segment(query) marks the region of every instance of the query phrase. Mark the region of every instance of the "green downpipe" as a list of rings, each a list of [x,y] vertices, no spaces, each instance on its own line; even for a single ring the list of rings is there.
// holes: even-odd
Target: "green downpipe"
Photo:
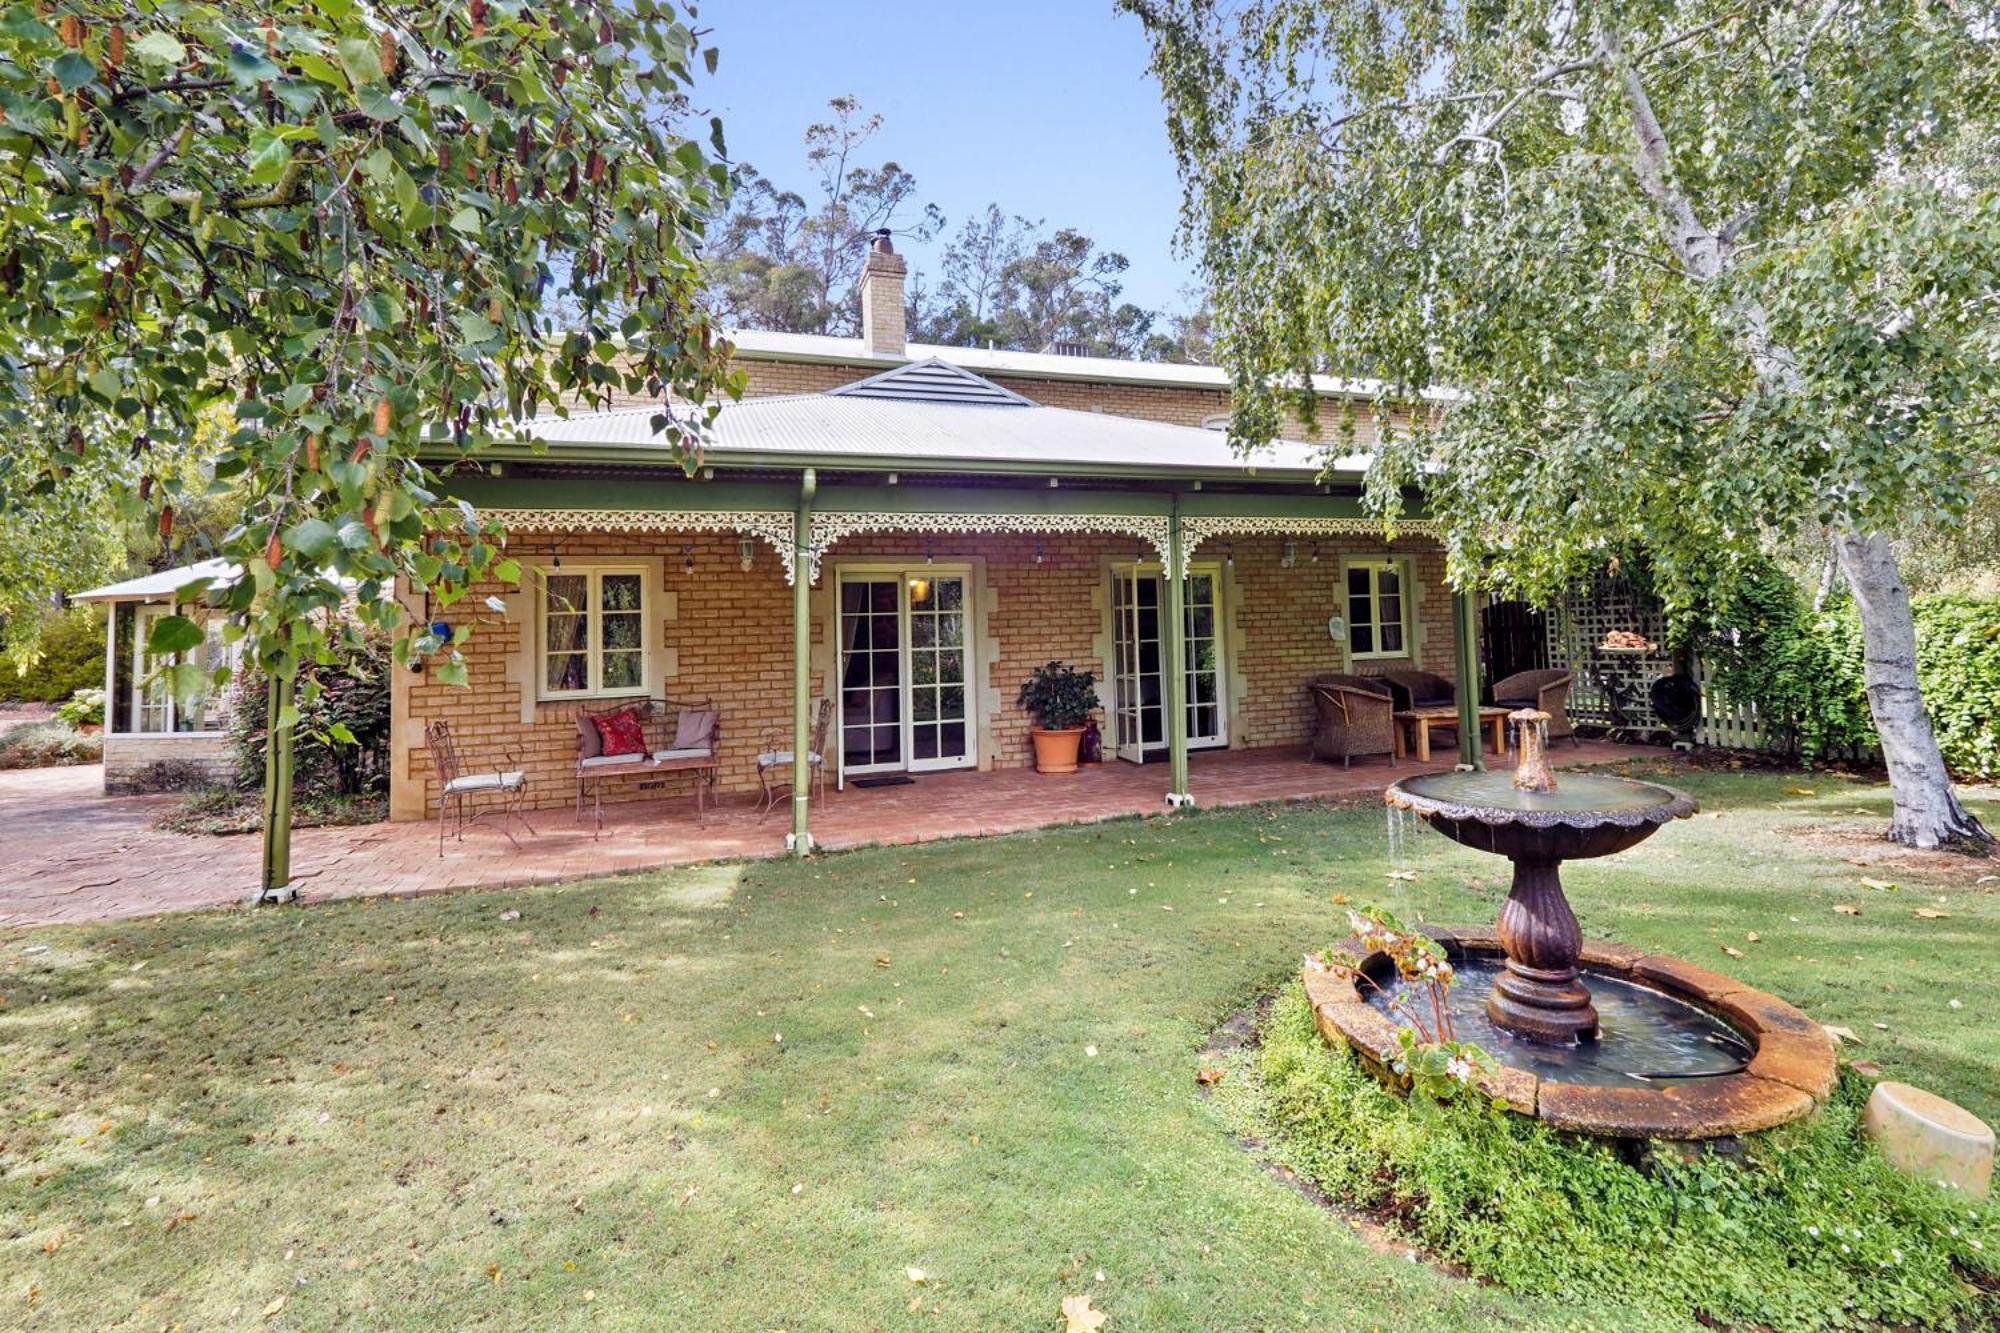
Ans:
[[[1480,693],[1478,635],[1479,620],[1475,594],[1470,589],[1459,589],[1453,595],[1454,639],[1456,658],[1459,745],[1461,765],[1477,771],[1485,770],[1479,713]]]
[[[1179,497],[1175,495],[1169,520],[1168,567],[1163,581],[1165,594],[1164,623],[1166,646],[1166,704],[1170,758],[1170,803],[1178,807],[1190,803],[1186,685],[1185,598],[1186,560],[1179,507]]]
[[[794,656],[793,709],[792,851],[796,857],[810,854],[809,811],[811,780],[810,746],[811,716],[810,609],[811,575],[810,526],[817,482],[815,469],[807,468],[803,474],[795,516],[793,598],[793,652]]]

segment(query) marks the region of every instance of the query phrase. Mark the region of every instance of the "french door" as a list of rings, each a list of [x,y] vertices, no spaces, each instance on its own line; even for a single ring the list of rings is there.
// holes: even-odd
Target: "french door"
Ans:
[[[1116,752],[1120,758],[1142,763],[1148,751],[1164,750],[1168,743],[1166,714],[1163,576],[1158,567],[1136,564],[1118,567],[1113,574],[1114,645],[1113,700]],[[1222,663],[1218,574],[1214,569],[1191,568],[1185,584],[1184,626],[1187,726],[1189,748],[1207,748],[1227,745],[1225,679]]]
[[[971,629],[967,612],[968,577],[962,572],[939,573],[927,566],[914,570],[842,573],[838,579],[840,652],[839,745],[842,776],[898,771],[925,771],[970,766],[976,762],[976,728],[970,714]]]

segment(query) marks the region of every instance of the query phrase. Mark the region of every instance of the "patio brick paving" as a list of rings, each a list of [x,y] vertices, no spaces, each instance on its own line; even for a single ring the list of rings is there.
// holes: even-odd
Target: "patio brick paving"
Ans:
[[[172,797],[104,797],[99,767],[0,772],[0,928],[108,919],[241,903],[258,880],[259,842],[254,836],[194,837],[150,828]],[[789,816],[783,805],[762,821],[744,798],[728,802],[697,827],[690,801],[685,798],[608,805],[601,839],[563,808],[531,813],[535,836],[520,835],[519,851],[491,827],[474,826],[440,858],[434,822],[296,831],[293,856],[295,879],[306,902],[358,895],[407,895],[547,882],[678,864],[782,854]],[[924,774],[908,785],[830,793],[814,813],[814,834],[824,850],[1019,831],[1048,825],[1163,813],[1166,767],[1113,763],[1068,777],[1045,777],[1025,769]],[[1196,754],[1190,785],[1199,804],[1209,808],[1269,801],[1368,796],[1399,775],[1449,768],[1449,764],[1362,762],[1350,770],[1308,761],[1302,748]],[[1558,746],[1558,767],[1665,755],[1661,749],[1587,742],[1579,749]]]

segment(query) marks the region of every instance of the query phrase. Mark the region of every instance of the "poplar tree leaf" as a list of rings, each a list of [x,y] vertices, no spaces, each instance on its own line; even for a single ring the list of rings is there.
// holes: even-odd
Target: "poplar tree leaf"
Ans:
[[[144,63],[170,66],[182,64],[187,58],[186,47],[169,32],[156,29],[147,32],[132,42],[129,49],[130,53]]]
[[[147,640],[146,650],[148,655],[155,658],[164,658],[193,649],[202,643],[204,635],[201,626],[186,616],[175,614],[158,617],[154,621]]]
[[[89,83],[96,77],[96,67],[86,58],[76,51],[67,51],[54,62],[53,73],[58,83],[65,92],[72,91]]]

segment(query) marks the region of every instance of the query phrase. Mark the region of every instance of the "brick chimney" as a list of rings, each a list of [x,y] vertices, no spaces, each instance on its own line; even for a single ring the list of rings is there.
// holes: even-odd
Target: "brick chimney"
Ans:
[[[861,278],[861,336],[865,351],[869,356],[902,358],[906,356],[905,261],[894,252],[889,230],[883,229],[876,232],[865,260]]]

